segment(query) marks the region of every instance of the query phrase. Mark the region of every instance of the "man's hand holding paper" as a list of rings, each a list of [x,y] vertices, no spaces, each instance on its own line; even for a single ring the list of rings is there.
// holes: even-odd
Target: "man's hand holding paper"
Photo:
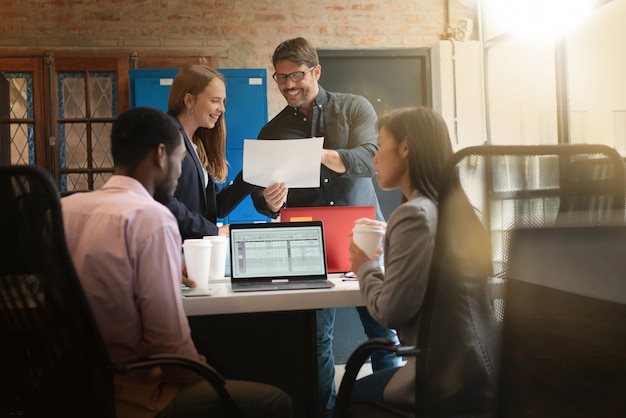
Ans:
[[[278,212],[283,206],[286,202],[287,199],[288,189],[284,183],[276,183],[268,187],[263,190],[263,196],[268,207],[270,211],[274,213]]]
[[[280,140],[244,140],[243,167],[243,180],[248,183],[264,187],[268,187],[276,183],[284,183],[287,188],[314,188],[319,187],[320,171],[320,164],[324,137],[315,138]]]

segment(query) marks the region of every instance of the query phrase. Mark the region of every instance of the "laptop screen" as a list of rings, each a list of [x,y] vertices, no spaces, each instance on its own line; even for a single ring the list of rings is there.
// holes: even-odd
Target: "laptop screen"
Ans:
[[[230,224],[231,264],[231,273],[232,279],[279,278],[292,278],[317,276],[326,279],[326,269],[322,223],[315,222],[281,223],[276,222],[253,224]]]

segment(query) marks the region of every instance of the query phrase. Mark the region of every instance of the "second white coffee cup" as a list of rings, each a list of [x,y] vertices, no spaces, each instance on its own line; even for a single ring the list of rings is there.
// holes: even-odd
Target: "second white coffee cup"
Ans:
[[[186,239],[183,243],[183,248],[188,278],[194,281],[198,288],[209,288],[209,276],[211,264],[212,243],[210,241],[201,239]]]
[[[354,243],[369,257],[373,257],[378,249],[383,245],[385,231],[384,226],[363,224],[355,224],[352,231]]]
[[[227,253],[228,243],[229,241],[227,237],[223,236],[204,236],[203,239],[212,242],[211,263],[209,275],[209,280],[217,280],[225,278],[225,269]]]

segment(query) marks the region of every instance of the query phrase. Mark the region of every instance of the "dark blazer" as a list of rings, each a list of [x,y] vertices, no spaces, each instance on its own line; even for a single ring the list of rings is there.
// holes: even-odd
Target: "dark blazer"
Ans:
[[[173,116],[179,126],[184,139],[186,150],[186,155],[182,163],[182,172],[173,198],[167,205],[178,221],[180,232],[183,239],[194,238],[201,238],[207,235],[218,235],[218,229],[216,222],[218,217],[224,217],[234,210],[241,201],[257,188],[243,181],[241,171],[232,183],[220,189],[209,174],[208,185],[204,189],[204,172],[191,142],[175,116]]]

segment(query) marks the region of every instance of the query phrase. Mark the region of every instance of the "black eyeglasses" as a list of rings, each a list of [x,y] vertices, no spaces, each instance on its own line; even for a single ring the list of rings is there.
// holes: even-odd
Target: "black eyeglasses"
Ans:
[[[304,78],[305,74],[313,70],[316,67],[314,66],[304,71],[300,71],[294,72],[287,74],[280,74],[275,72],[272,77],[277,83],[282,84],[286,82],[288,78],[295,82],[301,81]]]

